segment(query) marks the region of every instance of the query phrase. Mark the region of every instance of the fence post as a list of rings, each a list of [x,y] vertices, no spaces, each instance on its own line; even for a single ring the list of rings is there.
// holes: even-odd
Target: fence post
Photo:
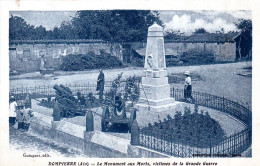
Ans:
[[[139,145],[140,143],[140,130],[137,122],[136,119],[135,119],[132,125],[131,130],[131,145]]]
[[[25,99],[24,102],[26,108],[32,108],[31,105],[31,99],[30,94],[27,94]]]
[[[89,131],[94,131],[94,122],[93,113],[91,111],[87,111],[86,118],[86,129],[87,133]]]
[[[61,111],[59,107],[57,102],[54,102],[53,109],[53,120],[56,121],[60,121],[61,119]]]

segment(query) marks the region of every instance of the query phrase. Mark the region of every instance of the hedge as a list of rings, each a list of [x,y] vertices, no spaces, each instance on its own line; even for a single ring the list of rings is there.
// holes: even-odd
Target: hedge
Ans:
[[[185,64],[195,65],[198,64],[211,64],[215,62],[215,58],[213,53],[209,52],[201,51],[202,52],[194,51],[190,51],[186,52],[183,52],[183,53],[180,58],[181,61]]]
[[[102,53],[99,55],[97,55],[92,52],[91,52],[87,54],[79,54],[75,55],[75,54],[68,55],[64,58],[62,63],[60,67],[61,70],[68,71],[79,71],[87,69],[91,69],[108,68],[113,68],[124,67],[123,63],[116,57],[112,56],[111,55],[106,53]]]

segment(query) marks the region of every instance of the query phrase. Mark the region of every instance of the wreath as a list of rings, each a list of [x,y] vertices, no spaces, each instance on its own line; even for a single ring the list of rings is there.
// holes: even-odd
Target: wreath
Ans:
[[[126,100],[132,101],[133,102],[137,102],[139,100],[140,94],[139,84],[140,82],[140,77],[132,76],[134,77],[130,77],[126,79],[125,91],[124,98]]]

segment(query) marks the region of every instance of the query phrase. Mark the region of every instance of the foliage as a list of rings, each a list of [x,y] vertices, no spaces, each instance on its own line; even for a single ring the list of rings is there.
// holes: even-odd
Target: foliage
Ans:
[[[241,32],[243,33],[247,33],[251,35],[252,35],[252,21],[251,20],[247,20],[241,19],[242,20],[238,20],[240,21],[236,23],[237,28],[240,29]]]
[[[214,54],[210,52],[202,51],[186,51],[188,52],[183,52],[183,53],[180,58],[181,62],[182,60],[184,64],[196,65],[201,64],[209,64],[214,63],[215,57],[214,59]]]
[[[251,20],[247,20],[241,19],[242,20],[238,20],[240,21],[236,23],[237,28],[239,29],[241,33],[241,36],[244,40],[245,38],[245,41],[241,43],[239,42],[240,45],[244,45],[243,46],[241,49],[241,54],[243,55],[247,55],[249,59],[250,58],[253,58],[251,57],[252,51],[251,53],[252,49],[252,22]]]
[[[180,31],[178,31],[169,30],[165,32],[164,37],[165,40],[182,40],[186,39],[186,35],[185,37],[183,32],[182,34]]]
[[[101,105],[100,100],[95,97],[93,93],[90,92],[90,94],[89,92],[85,99],[85,105],[84,103],[85,108],[94,108],[102,106]]]
[[[87,53],[89,54],[67,55],[66,58],[65,56],[62,63],[60,67],[61,70],[68,71],[80,71],[86,69],[93,69],[108,68],[112,68],[123,67],[123,63],[117,58],[108,54],[104,53],[99,54],[101,55],[96,55],[92,52]]]
[[[148,26],[152,25],[155,20],[160,24],[162,24],[158,16],[158,12],[154,12],[147,10],[103,10],[93,11],[89,10],[87,11],[78,11],[76,17],[72,21],[72,25],[75,27],[76,31],[77,38],[91,39],[101,39],[111,41],[135,41],[144,40],[146,36],[147,32]]]
[[[157,134],[172,138],[173,142],[200,148],[212,146],[219,141],[225,138],[225,133],[222,129],[218,122],[211,118],[208,112],[202,113],[205,111],[200,111],[201,113],[197,110],[197,113],[191,113],[189,108],[184,108],[185,113],[182,115],[180,111],[177,111],[174,116],[174,119],[171,119],[168,115],[168,120],[159,123],[155,121],[154,125],[150,125],[146,128],[143,129],[148,131],[148,130]],[[199,108],[195,105],[196,109]]]
[[[109,105],[114,102],[114,97],[115,99],[116,95],[120,95],[118,93],[118,88],[119,88],[122,81],[121,79],[122,77],[123,72],[122,71],[119,75],[118,73],[118,77],[112,82],[112,86],[108,92],[106,93],[105,94],[105,104],[108,105]]]
[[[27,23],[26,22],[23,18],[16,16],[11,15],[11,16],[9,19],[9,39],[12,40],[33,40],[48,39],[52,39],[53,35],[52,32],[46,30],[46,28],[42,26],[36,27]]]
[[[207,31],[203,28],[198,28],[200,29],[196,29],[194,33],[195,34],[203,33],[207,33]]]
[[[125,100],[129,100],[134,102],[138,101],[139,97],[140,97],[140,93],[139,84],[141,80],[140,77],[138,77],[134,75],[132,78],[131,76],[126,79],[125,91],[124,98]]]
[[[139,67],[143,67],[144,66],[144,62],[143,58],[133,57],[131,60],[131,65]]]
[[[11,16],[9,19],[10,40],[25,40],[48,39],[101,39],[106,41],[115,42],[123,42],[140,41],[145,40],[147,34],[147,30],[150,25],[155,21],[162,26],[162,22],[159,17],[159,13],[157,11],[143,10],[87,10],[85,11],[78,11],[71,21],[64,21],[60,26],[48,31],[42,26],[36,27],[27,24],[23,18],[16,16]]]

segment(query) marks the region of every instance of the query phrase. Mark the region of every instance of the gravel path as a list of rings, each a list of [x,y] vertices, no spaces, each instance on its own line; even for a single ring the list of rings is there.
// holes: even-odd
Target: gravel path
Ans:
[[[193,90],[196,91],[213,94],[213,95],[224,96],[230,99],[242,101],[244,103],[251,103],[252,87],[252,78],[239,75],[244,70],[243,68],[252,66],[252,62],[238,62],[240,63],[217,64],[210,65],[190,66],[167,67],[168,74],[182,74],[188,69],[191,73],[191,79],[193,73],[200,76],[202,80],[193,81]],[[10,78],[10,88],[27,87],[31,87],[47,85],[51,86],[55,84],[75,84],[92,83],[96,84],[96,82],[98,75],[98,70],[92,70],[90,71],[85,71],[69,72],[57,71],[53,76],[51,75],[41,76],[39,72],[23,74],[24,75],[12,76]],[[128,67],[128,68],[104,70],[105,78],[106,81],[112,81],[116,78],[119,73],[123,72],[123,79],[133,75],[142,76],[143,72],[143,67],[134,68],[136,67]],[[173,87],[183,89],[183,83],[176,83]]]

